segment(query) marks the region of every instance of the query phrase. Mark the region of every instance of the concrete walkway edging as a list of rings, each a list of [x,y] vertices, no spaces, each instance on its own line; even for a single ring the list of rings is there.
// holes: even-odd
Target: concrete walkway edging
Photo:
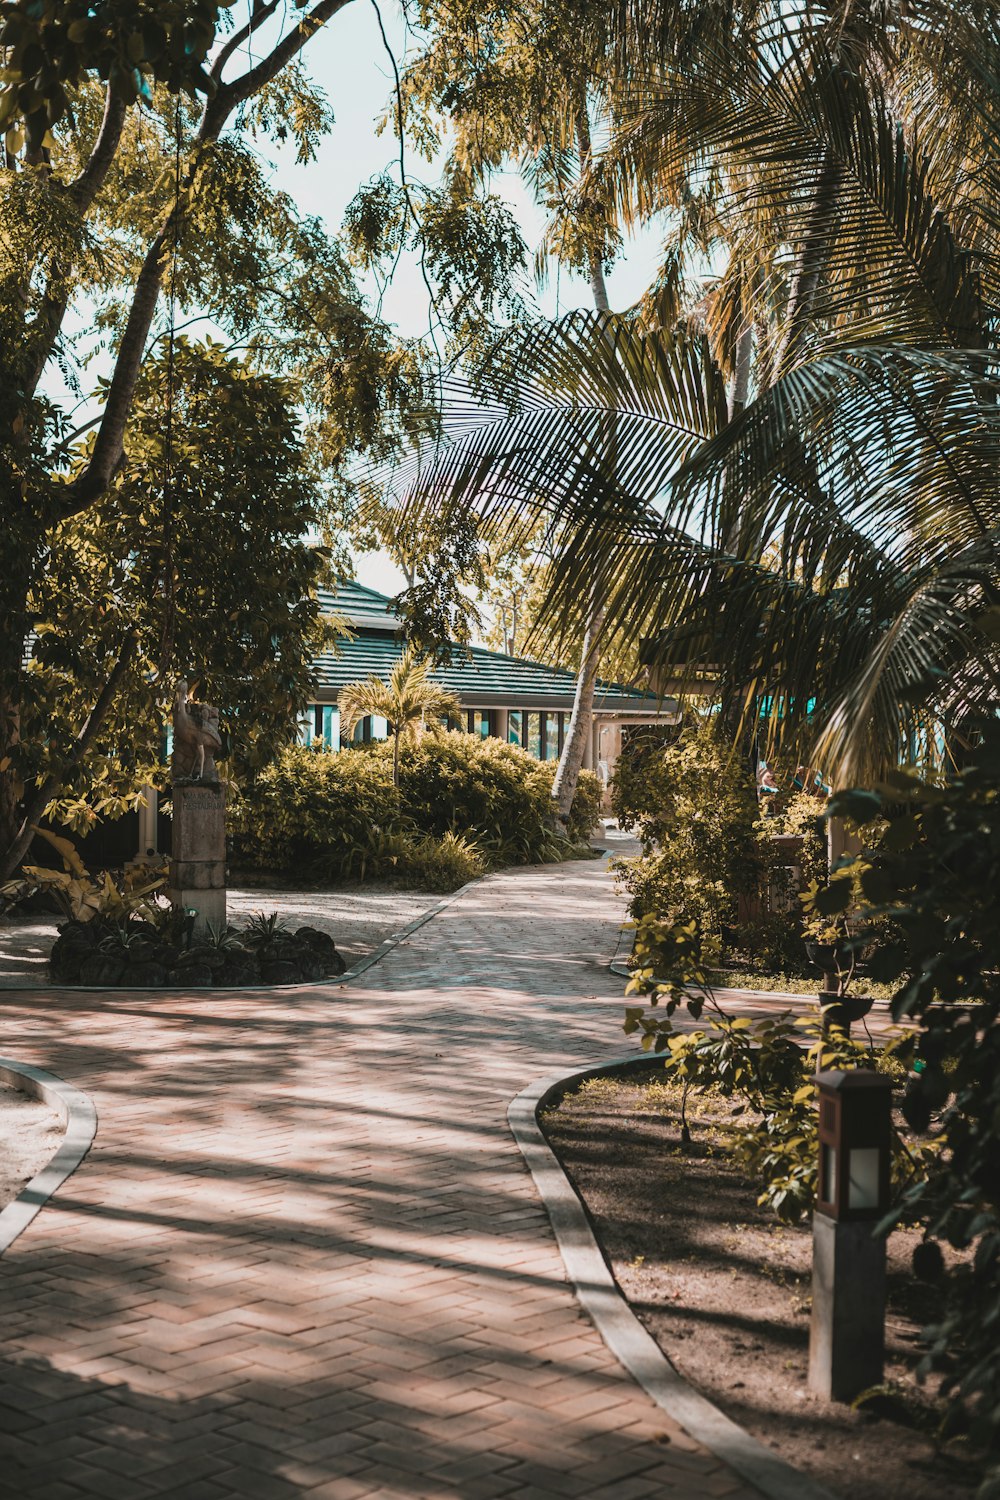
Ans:
[[[379,962],[397,946],[487,877],[481,875],[468,882],[413,919],[396,933],[392,934],[375,949],[339,976],[333,977],[325,982],[334,985],[343,985],[353,981]]]
[[[65,1130],[61,1143],[48,1163],[28,1182],[19,1195],[0,1212],[0,1257],[5,1253],[85,1158],[95,1137],[98,1123],[96,1108],[88,1095],[45,1070],[11,1059],[0,1057],[0,1080],[58,1110],[63,1115]]]
[[[329,975],[318,981],[297,981],[291,984],[218,986],[197,987],[193,994],[231,996],[313,991],[318,988],[336,988],[353,981],[379,962],[399,944],[487,877],[488,871],[450,893],[384,940],[375,949],[338,975]],[[60,983],[49,986],[32,985],[22,992],[15,986],[8,987],[12,993],[26,993],[50,988],[67,993],[126,995],[155,995],[159,997],[192,993],[181,986],[117,986],[111,987]]]
[[[627,1071],[650,1060],[647,1054],[633,1055],[535,1081],[512,1100],[507,1111],[510,1128],[526,1162],[547,1213],[573,1290],[609,1349],[657,1405],[697,1441],[771,1500],[834,1500],[830,1492],[778,1457],[684,1380],[637,1317],[622,1294],[594,1234],[586,1208],[540,1128],[538,1115],[550,1100],[574,1085],[598,1076]]]

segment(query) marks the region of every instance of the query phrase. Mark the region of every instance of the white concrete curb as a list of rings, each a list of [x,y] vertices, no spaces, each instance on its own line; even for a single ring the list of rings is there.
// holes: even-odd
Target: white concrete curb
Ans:
[[[65,1131],[61,1144],[46,1166],[29,1182],[15,1200],[0,1211],[0,1256],[5,1253],[82,1161],[89,1150],[97,1130],[96,1108],[89,1096],[54,1075],[36,1067],[5,1058],[0,1058],[0,1079],[21,1091],[44,1101],[61,1112],[65,1123]]]
[[[790,1466],[729,1418],[683,1379],[636,1317],[617,1285],[595,1237],[584,1206],[541,1130],[537,1115],[550,1099],[585,1079],[650,1061],[645,1053],[538,1080],[516,1096],[508,1108],[508,1121],[548,1214],[571,1283],[577,1297],[611,1351],[661,1409],[682,1426],[697,1441],[771,1500],[833,1500],[831,1493]]]

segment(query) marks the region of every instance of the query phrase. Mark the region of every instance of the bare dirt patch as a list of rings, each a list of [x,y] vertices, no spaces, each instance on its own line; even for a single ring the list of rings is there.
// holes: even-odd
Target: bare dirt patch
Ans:
[[[48,1162],[58,1149],[64,1133],[63,1122],[58,1112],[42,1101],[37,1100],[6,1084],[0,1083],[0,1210],[16,1198],[25,1186]]]
[[[584,1201],[617,1281],[639,1318],[680,1372],[737,1422],[799,1469],[850,1500],[966,1500],[974,1494],[982,1472],[958,1444],[942,1451],[932,1435],[938,1418],[934,1388],[916,1384],[920,1326],[933,1315],[929,1290],[914,1281],[909,1266],[917,1233],[903,1230],[890,1236],[886,1380],[894,1390],[877,1415],[821,1400],[806,1389],[812,1230],[782,1225],[756,1204],[756,1192],[725,1157],[729,1107],[724,1100],[694,1100],[694,1141],[682,1147],[678,1116],[680,1091],[661,1082],[662,1074],[643,1080],[593,1079],[543,1116],[544,1130]]]

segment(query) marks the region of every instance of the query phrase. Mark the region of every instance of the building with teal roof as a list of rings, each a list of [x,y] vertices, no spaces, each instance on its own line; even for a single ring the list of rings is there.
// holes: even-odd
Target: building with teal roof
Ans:
[[[558,759],[573,706],[576,684],[575,673],[475,646],[456,650],[450,663],[433,669],[432,680],[456,695],[462,707],[462,720],[456,727],[484,736],[493,736],[521,746],[538,759]],[[304,743],[321,744],[334,751],[342,746],[337,696],[346,685],[375,675],[385,681],[405,648],[403,621],[389,597],[351,580],[319,595],[325,612],[346,622],[352,634],[315,660],[316,695],[303,720],[301,736]],[[610,781],[621,746],[622,734],[629,726],[675,724],[680,716],[677,701],[646,690],[599,681],[584,763]],[[371,718],[356,726],[353,742],[386,737],[386,721]]]

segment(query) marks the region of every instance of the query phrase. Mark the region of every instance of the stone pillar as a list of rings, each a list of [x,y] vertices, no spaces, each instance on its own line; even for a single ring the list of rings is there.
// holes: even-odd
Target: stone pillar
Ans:
[[[225,805],[226,783],[214,780],[173,783],[172,859],[170,864],[168,896],[174,907],[197,911],[193,929],[195,935],[202,935],[209,925],[221,931],[226,925],[225,838]]]
[[[509,731],[509,710],[505,708],[499,708],[494,710],[495,716],[495,737],[506,743],[508,739]]]

